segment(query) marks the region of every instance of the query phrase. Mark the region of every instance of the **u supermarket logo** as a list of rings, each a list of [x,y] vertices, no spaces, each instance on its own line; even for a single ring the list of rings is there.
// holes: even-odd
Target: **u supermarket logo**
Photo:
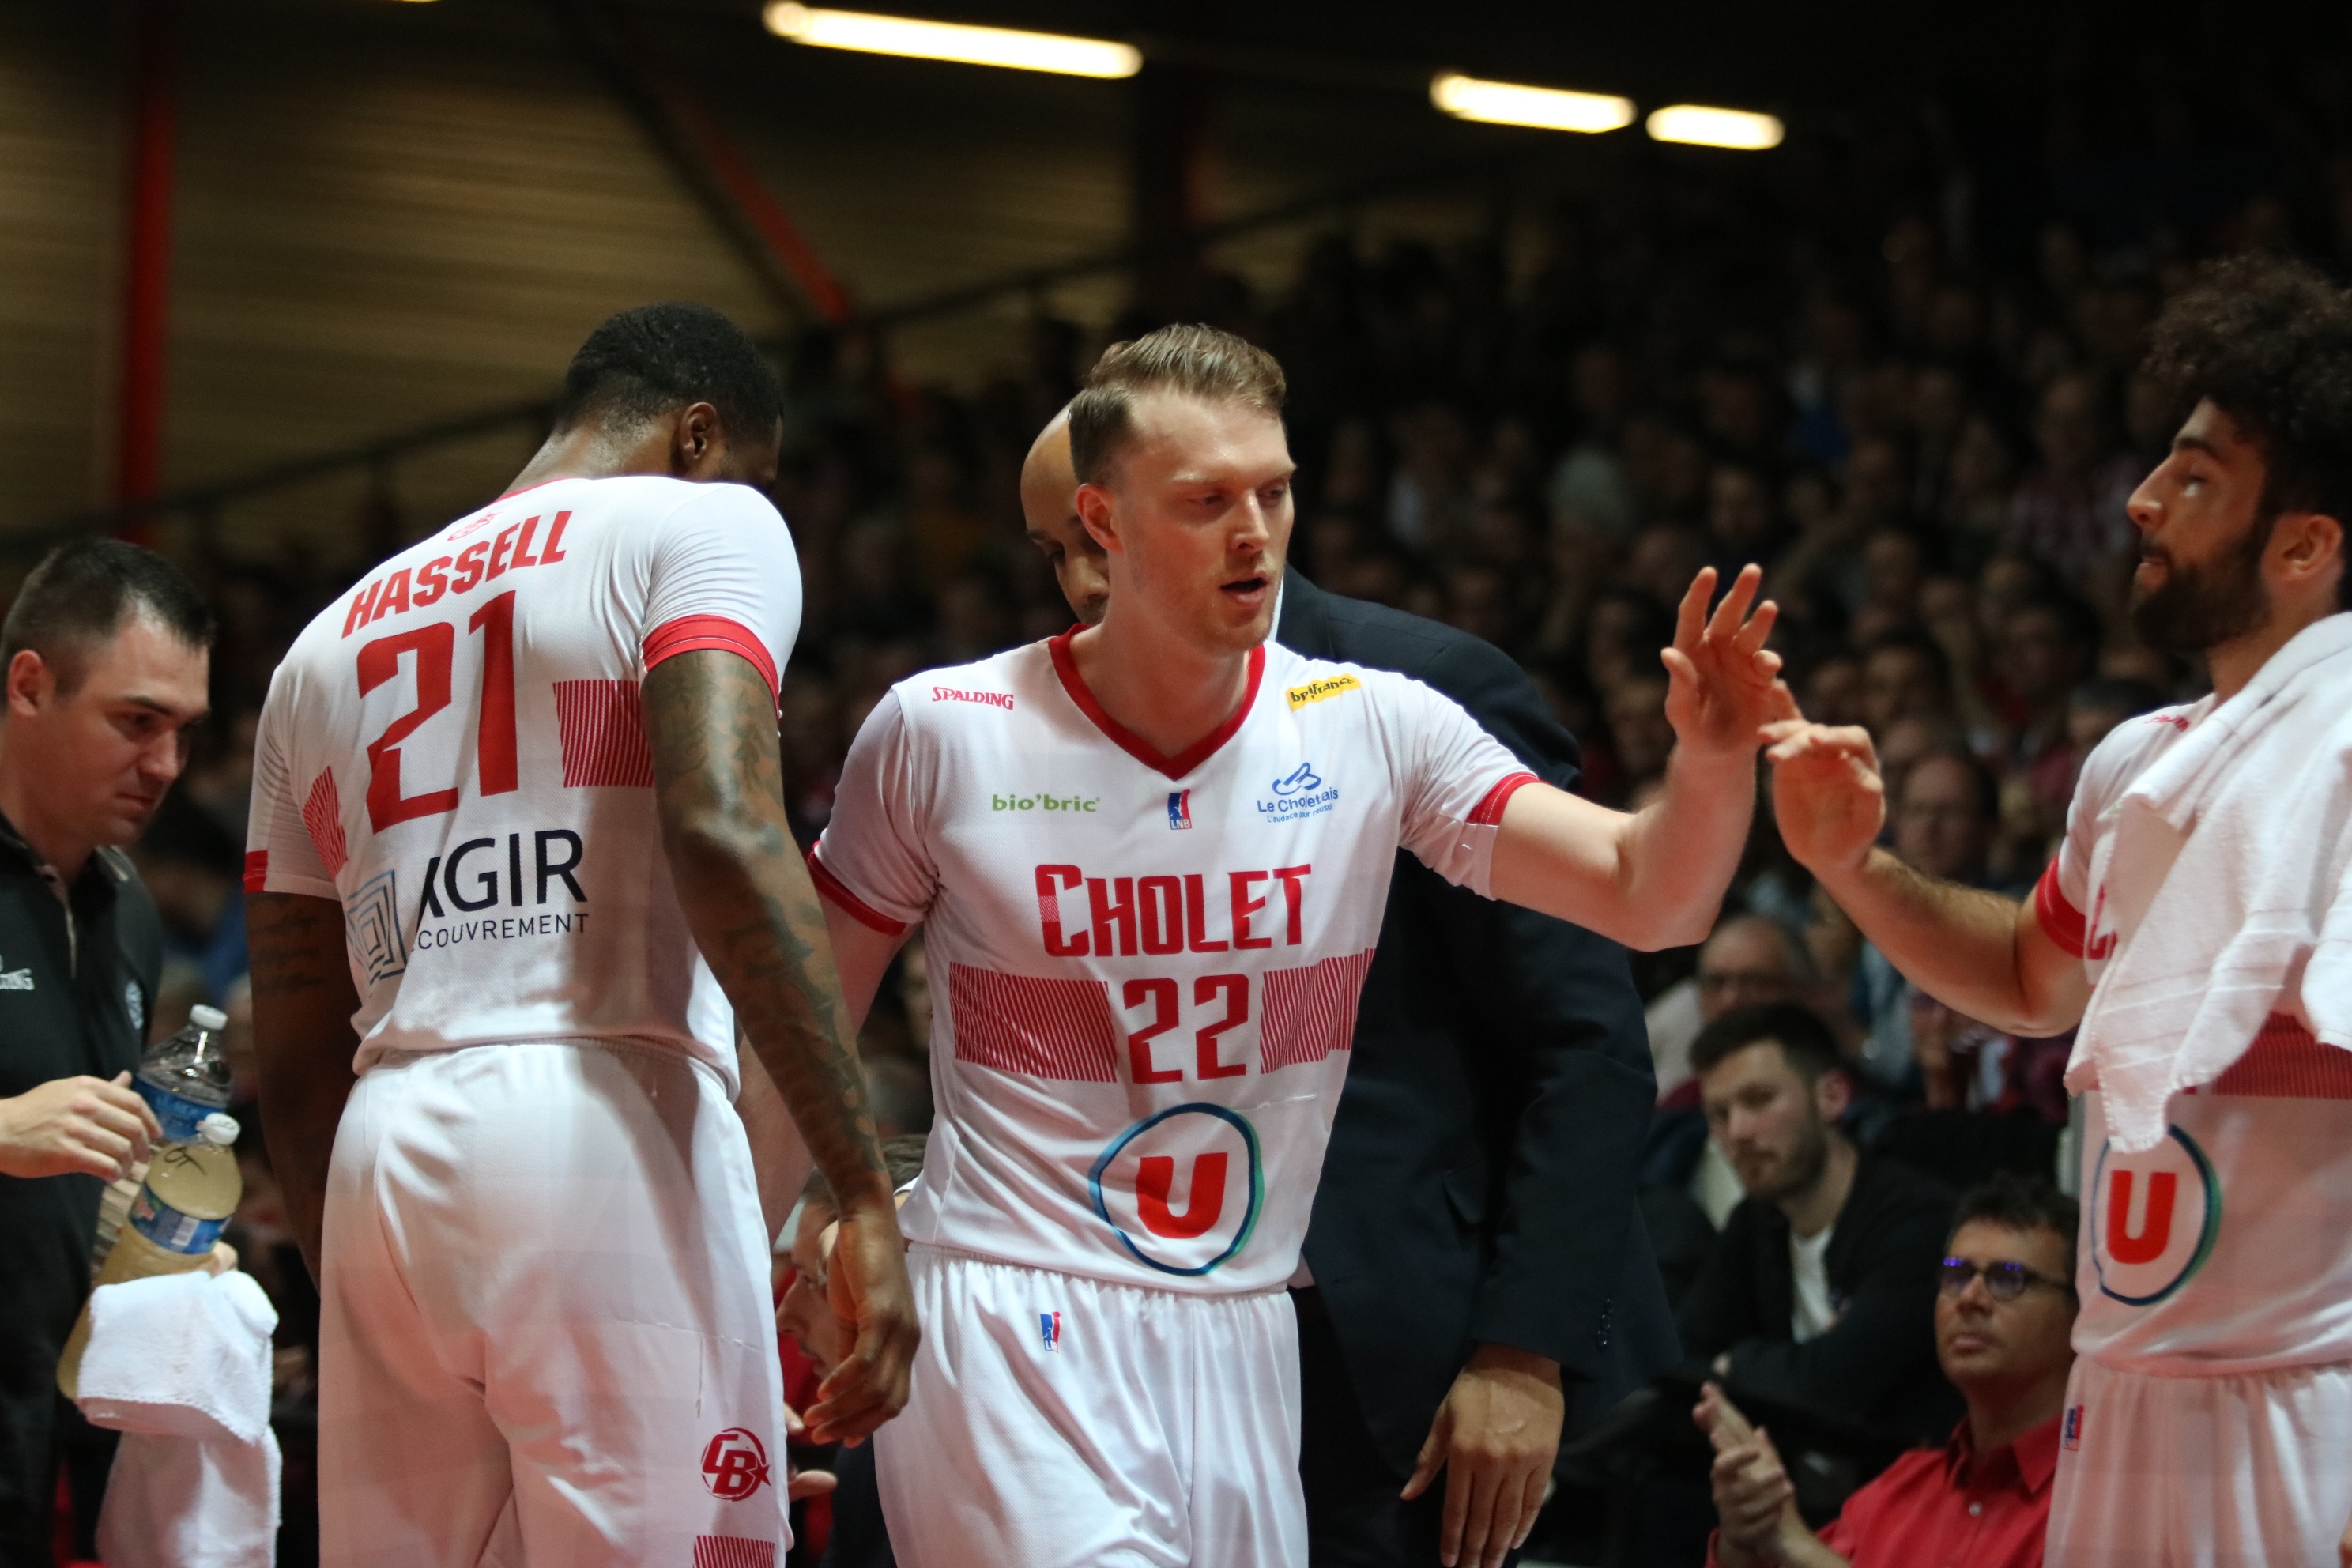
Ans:
[[[1243,1249],[1254,1229],[1264,1202],[1264,1173],[1257,1135],[1247,1119],[1224,1106],[1196,1102],[1171,1107],[1135,1123],[1110,1144],[1096,1161],[1089,1176],[1093,1205],[1126,1251],[1158,1272],[1187,1277],[1206,1276]]]
[[[2222,1193],[2205,1152],[2177,1125],[2156,1148],[2139,1154],[2123,1154],[2109,1142],[2100,1152],[2090,1196],[2092,1257],[2102,1293],[2127,1306],[2149,1306],[2168,1299],[2201,1268],[2212,1252],[2222,1221]]]

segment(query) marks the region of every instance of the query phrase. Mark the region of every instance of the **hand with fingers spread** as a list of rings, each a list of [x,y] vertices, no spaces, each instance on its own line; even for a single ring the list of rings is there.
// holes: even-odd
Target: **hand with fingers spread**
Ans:
[[[1764,647],[1777,620],[1778,605],[1769,600],[1755,604],[1763,572],[1752,563],[1742,570],[1711,617],[1706,611],[1717,580],[1713,567],[1700,571],[1679,605],[1674,645],[1661,653],[1671,679],[1665,712],[1683,751],[1705,758],[1745,756],[1757,743],[1759,729],[1773,714],[1770,709],[1781,659]]]
[[[1878,837],[1885,818],[1885,787],[1870,735],[1859,726],[1825,726],[1806,721],[1784,684],[1775,684],[1769,719],[1759,730],[1771,767],[1774,813],[1783,841],[1799,862],[1817,873],[1858,868]]]
[[[110,1081],[87,1076],[56,1079],[0,1102],[0,1175],[29,1179],[79,1173],[113,1182],[147,1156],[152,1142],[161,1137],[161,1129],[146,1102],[131,1086],[127,1070]]]
[[[820,1386],[818,1402],[804,1414],[808,1427],[816,1442],[857,1444],[902,1409],[908,1398],[912,1358],[919,1337],[894,1206],[869,1218],[854,1209],[841,1215],[830,1253],[826,1295],[848,1349]]]
[[[1498,1568],[1507,1552],[1523,1544],[1543,1503],[1562,1429],[1565,1402],[1557,1363],[1531,1352],[1498,1344],[1480,1344],[1456,1380],[1438,1412],[1402,1496],[1408,1501],[1423,1494],[1442,1468],[1447,1473],[1439,1559],[1447,1568],[1460,1564]]]

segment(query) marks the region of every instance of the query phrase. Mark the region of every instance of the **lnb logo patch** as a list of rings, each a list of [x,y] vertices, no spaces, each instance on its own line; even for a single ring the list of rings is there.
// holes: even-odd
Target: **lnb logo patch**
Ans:
[[[1170,792],[1167,797],[1167,808],[1168,825],[1171,830],[1190,830],[1194,826],[1189,802],[1191,789]]]

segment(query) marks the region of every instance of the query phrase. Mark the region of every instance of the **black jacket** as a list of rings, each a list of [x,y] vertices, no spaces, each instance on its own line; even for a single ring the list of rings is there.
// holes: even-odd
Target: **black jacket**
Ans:
[[[1400,1479],[1408,1474],[1438,1406],[1476,1342],[1507,1343],[1559,1360],[1570,1390],[1570,1429],[1677,1359],[1671,1316],[1635,1208],[1634,1173],[1654,1088],[1642,1007],[1622,948],[1582,929],[1454,888],[1402,852],[1362,999],[1349,1067],[1305,1244],[1306,1258],[1334,1324],[1367,1425]],[[1328,594],[1289,573],[1276,639],[1300,654],[1404,672],[1456,700],[1545,780],[1566,787],[1577,778],[1578,749],[1518,665],[1491,645],[1436,622]]]
[[[97,851],[70,888],[71,918],[12,826],[0,819],[0,1097],[15,1097],[51,1080],[82,1075],[109,1079],[138,1063],[162,966],[163,933],[156,910],[126,858],[111,848]],[[0,1176],[0,1560],[17,1543],[45,1536],[53,1503],[52,1430],[57,1362],[90,1285],[89,1255],[102,1187],[94,1176],[64,1175],[34,1180]]]
[[[1823,1263],[1838,1320],[1827,1331],[1800,1346],[1792,1339],[1794,1289],[1788,1220],[1775,1205],[1749,1198],[1736,1206],[1678,1317],[1685,1349],[1703,1361],[1731,1352],[1729,1388],[1848,1422],[1931,1440],[1948,1433],[1963,1404],[1939,1370],[1934,1344],[1934,1306],[1953,1201],[1949,1189],[1901,1163],[1864,1153],[1825,1253]]]

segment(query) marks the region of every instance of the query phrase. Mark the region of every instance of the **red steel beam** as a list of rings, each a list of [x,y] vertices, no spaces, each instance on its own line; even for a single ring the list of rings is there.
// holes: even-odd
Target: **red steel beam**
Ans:
[[[126,506],[153,499],[160,486],[165,405],[174,170],[176,21],[174,0],[137,0],[133,12],[132,68],[129,108],[130,157],[118,409],[117,500]],[[149,514],[136,514],[125,532],[141,540],[152,531]]]

